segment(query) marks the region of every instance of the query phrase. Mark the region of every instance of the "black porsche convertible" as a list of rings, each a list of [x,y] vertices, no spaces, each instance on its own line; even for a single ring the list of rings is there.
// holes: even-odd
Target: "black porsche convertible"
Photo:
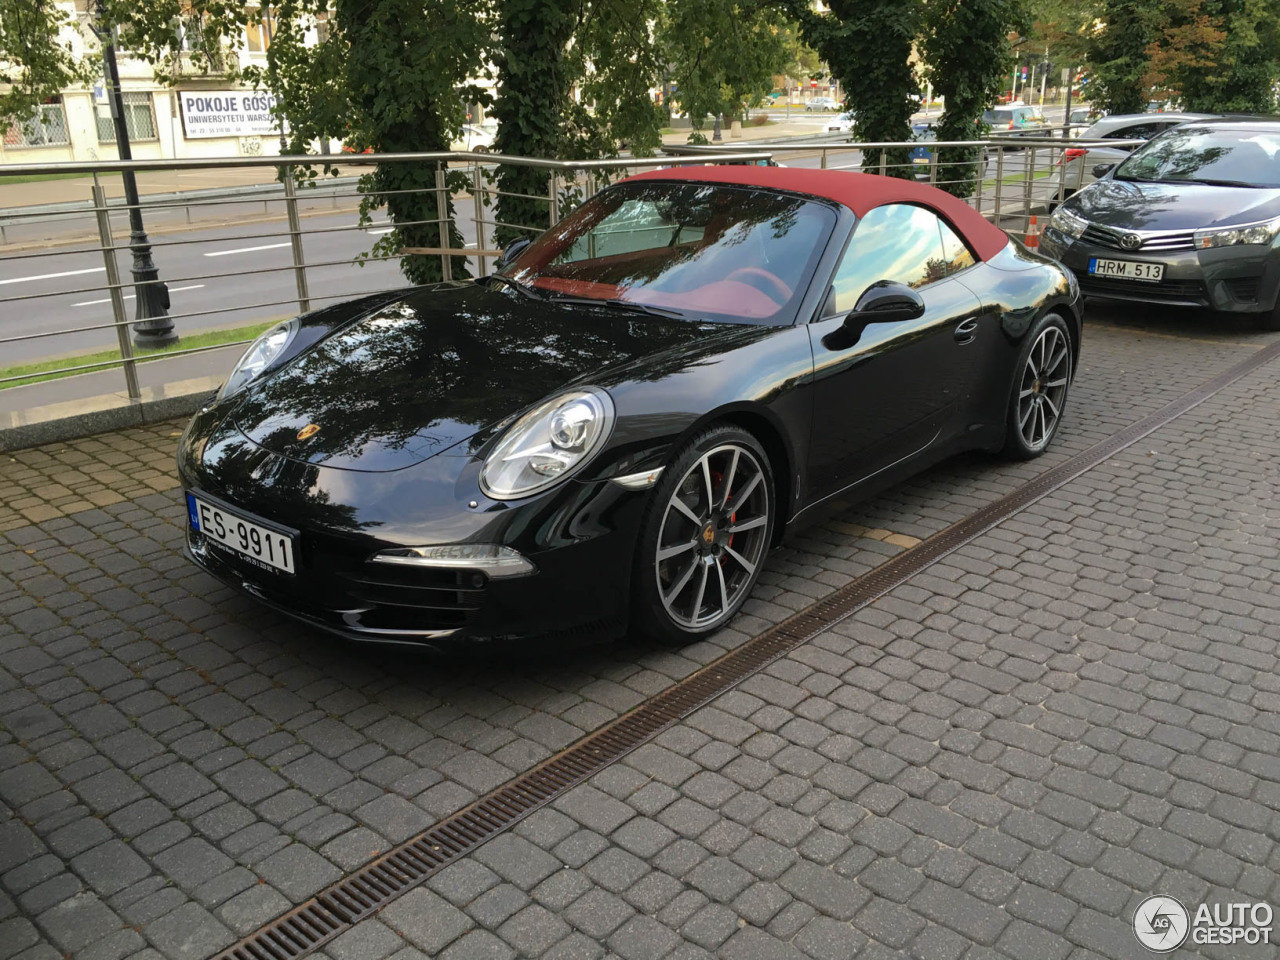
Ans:
[[[204,569],[293,616],[351,638],[441,646],[507,639],[525,642],[636,632],[671,642],[693,640],[726,624],[746,601],[773,543],[827,498],[867,495],[960,450],[982,448],[1032,458],[1049,446],[1060,424],[1081,341],[1081,304],[1074,278],[1060,266],[1021,247],[962,202],[926,184],[823,170],[701,166],[642,174],[604,189],[540,238],[508,250],[495,275],[365,297],[309,313],[273,327],[248,349],[216,399],[194,416],[179,445],[178,464],[187,499],[189,556]]]

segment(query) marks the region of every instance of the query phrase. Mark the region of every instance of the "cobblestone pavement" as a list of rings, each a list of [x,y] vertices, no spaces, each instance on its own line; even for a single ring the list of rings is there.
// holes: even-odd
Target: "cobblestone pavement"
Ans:
[[[1274,370],[1266,367],[997,528],[734,690],[324,948],[332,960],[437,957],[769,957],[1064,958],[1145,956],[1128,925],[1135,903],[1156,891],[1189,901],[1280,900],[1280,682],[1276,674],[1280,619],[1277,477],[1280,395]],[[1161,405],[1273,339],[1202,320],[1096,311],[1060,442],[1040,461],[1013,465],[978,456],[954,460],[870,504],[843,506],[777,553],[745,616],[712,639],[674,653],[627,644],[516,666],[456,662],[347,646],[275,616],[195,570],[179,554],[184,514],[169,464],[177,423],[0,456],[0,959],[207,957],[332,881],[876,564]]]

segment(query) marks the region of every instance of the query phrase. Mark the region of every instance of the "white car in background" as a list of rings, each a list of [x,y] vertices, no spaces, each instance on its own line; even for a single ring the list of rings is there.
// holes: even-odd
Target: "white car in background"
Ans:
[[[848,111],[837,116],[829,120],[826,124],[824,128],[826,132],[835,132],[846,133],[851,131],[856,118],[854,112]]]
[[[495,133],[480,126],[472,124],[468,124],[463,127],[460,137],[451,143],[451,149],[457,151],[467,151],[483,153],[490,152],[493,148]]]
[[[1188,121],[1215,119],[1217,115],[1200,113],[1164,112],[1166,113],[1120,114],[1105,116],[1078,134],[1078,139],[1086,141],[1093,140],[1149,140],[1168,129]],[[1067,148],[1057,163],[1066,167],[1062,180],[1064,187],[1055,202],[1060,202],[1097,179],[1093,173],[1094,165],[1105,163],[1115,164],[1125,159],[1137,145],[1108,146],[1104,144]]]
[[[833,110],[838,109],[840,105],[839,102],[829,97],[821,96],[817,96],[809,99],[806,103],[805,108],[807,112]]]

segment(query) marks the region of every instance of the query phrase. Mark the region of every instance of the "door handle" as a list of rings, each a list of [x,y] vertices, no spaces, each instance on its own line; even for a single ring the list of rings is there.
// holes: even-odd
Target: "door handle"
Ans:
[[[960,344],[966,344],[972,342],[976,337],[978,329],[978,318],[974,317],[970,317],[963,321],[955,328],[954,333],[955,340]]]

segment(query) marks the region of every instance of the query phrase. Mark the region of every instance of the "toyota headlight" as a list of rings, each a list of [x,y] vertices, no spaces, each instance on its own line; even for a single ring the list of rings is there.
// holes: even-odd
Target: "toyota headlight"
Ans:
[[[572,473],[598,449],[609,434],[614,418],[613,404],[607,393],[595,388],[584,388],[561,394],[530,410],[509,427],[486,460],[480,475],[480,484],[486,495],[499,500],[523,497],[546,489]]]
[[[1280,231],[1280,218],[1236,227],[1195,231],[1193,235],[1195,248],[1204,249],[1241,244],[1268,245],[1273,242]]]
[[[222,399],[238,392],[262,373],[278,358],[296,334],[299,327],[298,318],[278,323],[266,331],[252,343],[238,362],[218,394],[218,399]]]
[[[1061,233],[1073,239],[1081,237],[1088,225],[1088,221],[1066,209],[1062,206],[1058,206],[1054,211],[1050,220],[1050,226]]]

